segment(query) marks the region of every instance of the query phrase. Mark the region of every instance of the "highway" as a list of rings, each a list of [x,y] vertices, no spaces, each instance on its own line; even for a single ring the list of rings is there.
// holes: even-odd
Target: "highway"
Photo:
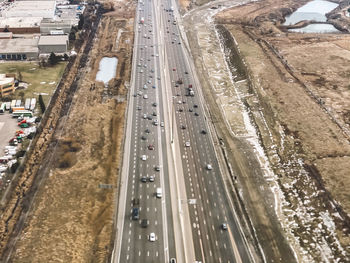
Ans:
[[[251,256],[241,232],[221,173],[204,110],[204,102],[194,69],[186,52],[178,25],[180,19],[175,3],[169,0],[145,0],[145,2],[138,2],[135,27],[135,42],[133,58],[133,68],[129,99],[124,156],[117,219],[117,232],[112,262],[168,262],[172,258],[177,258],[178,262],[252,262]],[[136,220],[132,215],[134,207],[139,209],[139,216]],[[162,188],[162,198],[157,198],[155,194],[158,187]],[[150,232],[156,234],[156,242],[149,241]],[[144,218],[149,221],[148,227],[142,227],[141,223]],[[189,95],[189,86],[194,90],[194,96]],[[178,203],[185,203],[184,211]],[[192,243],[192,247],[185,245],[186,241]],[[181,232],[176,226],[181,224]],[[182,180],[184,187],[179,187]],[[149,181],[154,176],[154,182]],[[223,224],[228,228],[223,230]]]
[[[176,257],[172,221],[172,213],[170,201],[169,188],[168,174],[167,155],[162,146],[166,143],[163,124],[164,118],[160,72],[158,36],[154,21],[154,5],[146,0],[145,4],[138,2],[137,22],[143,18],[144,24],[135,24],[135,43],[133,59],[133,67],[128,114],[128,123],[123,164],[123,176],[119,204],[118,221],[118,232],[115,262],[168,262],[170,257]],[[157,198],[155,194],[157,188],[162,188],[162,198]],[[137,219],[132,216],[134,207],[140,210]],[[149,241],[149,236],[153,232],[157,238],[154,242]],[[141,225],[142,220],[148,220],[148,227],[142,227]],[[154,177],[154,182],[151,181],[150,177]]]

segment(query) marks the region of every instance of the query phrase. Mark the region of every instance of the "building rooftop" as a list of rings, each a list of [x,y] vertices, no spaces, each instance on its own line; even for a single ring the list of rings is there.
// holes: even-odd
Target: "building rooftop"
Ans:
[[[13,34],[12,32],[0,32],[0,38],[12,38]]]
[[[10,18],[1,17],[0,22],[0,28],[6,28],[4,27],[15,28],[24,28],[39,27],[41,22],[43,18],[41,17],[8,17]]]
[[[41,36],[39,41],[38,45],[66,45],[68,41],[68,35],[49,35],[47,36]]]
[[[0,39],[0,53],[4,54],[17,53],[38,53],[38,39]]]
[[[56,6],[56,1],[16,1],[10,6],[9,6],[7,10],[4,10],[2,15],[5,17],[18,17],[27,16],[25,17],[38,16],[37,13],[43,13],[43,17],[45,14],[49,13],[54,15],[54,13]]]

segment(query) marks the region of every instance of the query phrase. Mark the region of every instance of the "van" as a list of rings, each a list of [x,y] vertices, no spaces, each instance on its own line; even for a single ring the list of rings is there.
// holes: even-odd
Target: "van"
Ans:
[[[133,208],[132,213],[132,219],[134,220],[138,220],[139,218],[139,208]]]
[[[161,198],[162,196],[162,189],[161,188],[157,188],[156,191],[156,196],[157,198]]]

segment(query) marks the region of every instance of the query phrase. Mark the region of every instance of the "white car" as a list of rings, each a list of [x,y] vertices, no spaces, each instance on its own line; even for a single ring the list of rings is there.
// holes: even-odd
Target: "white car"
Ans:
[[[161,122],[160,125],[162,127],[164,127],[164,122]]]
[[[148,95],[146,94],[144,94],[143,98],[146,99],[148,99]]]
[[[211,164],[207,164],[207,167],[206,165],[207,170],[212,170],[213,169]]]
[[[149,241],[153,242],[156,241],[156,237],[154,232],[150,233],[149,237]]]
[[[148,89],[147,85],[145,85],[144,84],[143,89]]]
[[[142,155],[141,158],[141,160],[146,161],[147,160],[147,156],[146,155]]]
[[[190,147],[190,142],[188,140],[185,144],[186,147]]]
[[[145,119],[147,119],[147,114],[144,114],[143,117]]]

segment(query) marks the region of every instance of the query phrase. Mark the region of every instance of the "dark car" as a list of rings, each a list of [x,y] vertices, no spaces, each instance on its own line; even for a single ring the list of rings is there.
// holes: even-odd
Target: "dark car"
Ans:
[[[148,128],[144,131],[147,133],[150,133],[150,130]]]
[[[185,125],[181,125],[181,129],[186,129],[186,126]]]
[[[206,130],[202,130],[201,133],[203,134],[207,134]]]
[[[139,205],[139,199],[138,198],[134,198],[132,201],[133,206],[138,205]]]
[[[198,108],[198,105],[196,104],[194,104],[194,108]]]
[[[227,228],[228,228],[226,223],[223,223],[221,226],[222,230],[227,230]]]
[[[147,140],[147,137],[146,136],[142,136],[141,139],[143,140]]]
[[[141,223],[141,227],[143,228],[147,228],[149,224],[149,223],[148,219],[142,219]]]
[[[139,218],[139,208],[133,208],[132,213],[132,219],[134,220],[138,220]]]
[[[199,115],[196,111],[194,115],[196,116],[200,116]]]
[[[191,108],[190,107],[189,112],[193,112],[193,109]]]
[[[147,177],[144,176],[141,178],[141,182],[145,182],[143,183],[147,182]]]

